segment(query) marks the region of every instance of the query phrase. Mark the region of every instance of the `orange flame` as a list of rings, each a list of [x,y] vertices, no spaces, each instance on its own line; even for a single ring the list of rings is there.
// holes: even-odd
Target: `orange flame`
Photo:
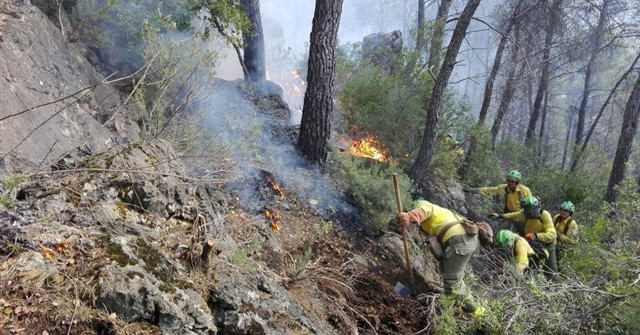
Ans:
[[[265,217],[270,220],[270,223],[272,231],[276,233],[279,232],[280,228],[281,228],[280,223],[280,216],[278,212],[276,211],[272,212],[268,209],[265,209]]]
[[[387,162],[388,160],[386,153],[387,150],[384,148],[374,136],[367,136],[363,138],[358,140],[354,140],[351,145],[350,152],[352,155],[370,158],[382,162]]]
[[[273,190],[279,195],[281,200],[285,199],[285,197],[279,185],[270,177],[268,177],[267,180]]]

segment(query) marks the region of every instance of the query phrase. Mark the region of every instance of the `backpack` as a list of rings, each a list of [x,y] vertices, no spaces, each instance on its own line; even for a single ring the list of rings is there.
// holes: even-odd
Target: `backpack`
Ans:
[[[537,241],[528,241],[529,244],[534,251],[535,252],[538,263],[542,263],[546,261],[549,256],[548,252],[542,243],[541,243]]]
[[[493,229],[492,228],[487,222],[480,221],[475,223],[477,225],[479,238],[481,245],[488,247],[488,246],[492,245],[494,241],[493,237],[494,237]]]
[[[489,247],[493,242],[493,230],[489,224],[485,222],[476,222],[468,220],[463,218],[459,221],[448,224],[442,228],[437,237],[437,241],[441,241],[448,230],[450,228],[458,223],[459,223],[464,227],[465,231],[468,235],[473,236],[478,235],[481,246]]]
[[[493,236],[494,236],[492,227],[488,223],[481,221],[476,222],[466,219],[456,212],[452,211],[459,222],[464,228],[466,233],[471,236],[478,235],[481,246],[489,247],[493,242]],[[439,235],[440,242],[445,233],[451,226],[445,226],[441,231]]]

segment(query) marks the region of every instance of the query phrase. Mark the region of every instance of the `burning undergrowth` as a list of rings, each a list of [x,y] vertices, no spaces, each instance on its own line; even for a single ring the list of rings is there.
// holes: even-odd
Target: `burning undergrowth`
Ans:
[[[284,187],[327,220],[349,223],[350,225],[363,220],[356,205],[336,187],[334,182],[317,167],[309,165],[299,156],[294,147],[295,129],[290,123],[290,112],[280,97],[282,93],[268,83],[263,87],[250,86],[243,82],[218,82],[212,89],[211,97],[203,107],[206,112],[205,122],[209,131],[222,141],[229,143],[232,148],[231,159],[237,162],[234,171],[235,181],[229,185],[238,198],[240,205],[251,213],[263,216],[266,207],[272,214],[279,207],[265,201],[264,190],[272,187],[268,184]],[[276,197],[283,196],[280,191]]]

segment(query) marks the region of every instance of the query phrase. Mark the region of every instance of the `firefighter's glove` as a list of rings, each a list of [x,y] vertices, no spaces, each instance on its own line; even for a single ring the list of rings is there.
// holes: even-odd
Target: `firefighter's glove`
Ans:
[[[501,217],[499,213],[495,212],[492,212],[490,215],[490,217],[495,218],[499,218]]]
[[[536,240],[535,235],[536,234],[528,233],[523,236],[529,241],[534,241]]]

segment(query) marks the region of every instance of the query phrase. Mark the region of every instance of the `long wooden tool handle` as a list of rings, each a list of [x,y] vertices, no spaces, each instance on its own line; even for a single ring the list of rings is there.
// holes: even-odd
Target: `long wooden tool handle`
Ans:
[[[403,226],[399,226],[402,234],[406,267],[411,283],[411,289],[413,290],[415,289],[414,278],[410,259],[409,252],[407,237],[406,228]],[[393,179],[397,208],[398,213],[403,212],[402,203],[398,184],[397,175],[395,172],[393,175]]]

